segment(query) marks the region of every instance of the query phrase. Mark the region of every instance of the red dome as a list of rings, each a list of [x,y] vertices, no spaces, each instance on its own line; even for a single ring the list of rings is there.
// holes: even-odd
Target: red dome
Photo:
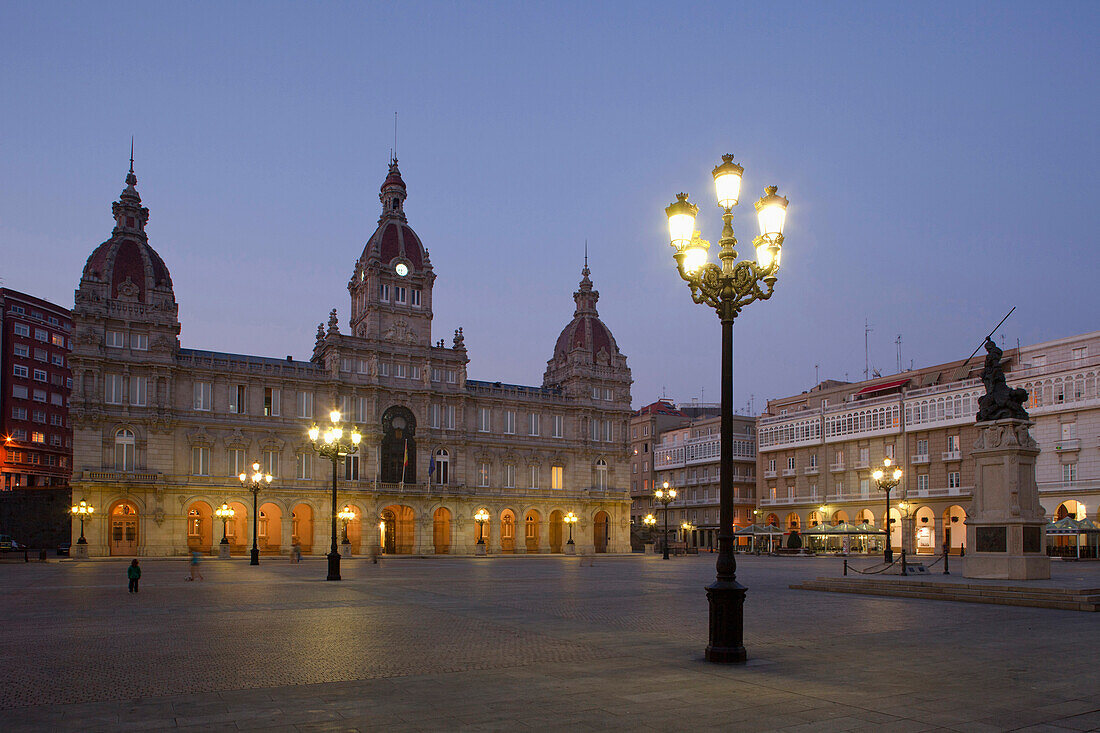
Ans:
[[[386,264],[399,257],[405,259],[417,270],[423,269],[425,259],[423,245],[413,230],[404,222],[396,218],[384,218],[364,248],[363,257],[376,260]]]
[[[172,288],[172,283],[168,269],[158,254],[146,243],[135,237],[118,235],[99,245],[88,258],[82,275],[82,279],[110,283],[109,298],[119,298],[119,287],[128,282],[135,286],[138,300],[145,303],[147,289],[158,287]]]
[[[558,359],[564,357],[575,348],[581,348],[590,351],[594,356],[603,350],[610,356],[617,354],[618,350],[610,331],[596,315],[588,313],[584,313],[576,316],[561,332],[556,342],[554,352],[554,358]]]

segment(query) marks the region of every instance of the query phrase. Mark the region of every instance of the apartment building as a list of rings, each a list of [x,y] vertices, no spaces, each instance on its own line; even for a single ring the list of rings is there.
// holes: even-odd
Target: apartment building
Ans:
[[[958,553],[965,546],[965,520],[974,485],[974,463],[969,453],[976,439],[975,414],[984,388],[979,379],[982,362],[977,356],[969,362],[956,361],[857,383],[826,381],[801,394],[768,401],[768,412],[760,418],[757,489],[763,518],[788,530],[812,527],[821,522],[866,521],[881,529],[886,515],[886,499],[872,478],[873,470],[889,457],[905,471],[901,482],[892,494],[889,512],[892,545],[923,553],[937,553],[945,543]],[[1051,519],[1067,516],[1096,518],[1100,495],[1100,398],[1097,377],[1100,372],[1100,335],[1100,331],[1004,351],[1007,383],[1029,390],[1028,410],[1035,425],[1031,431],[1042,450],[1036,468],[1041,501]]]
[[[689,417],[681,411],[670,401],[662,399],[645,406],[634,412],[630,422],[630,448],[631,525],[635,527],[641,527],[644,516],[654,511],[653,493],[657,476],[653,458],[653,450],[664,431],[689,423]]]
[[[692,546],[716,550],[719,524],[719,506],[721,417],[707,417],[662,432],[654,453],[658,486],[667,481],[678,493],[675,501],[668,506],[668,524],[678,529],[685,521],[694,526],[686,538]],[[756,503],[756,418],[735,414],[733,440],[734,524],[740,526],[751,524]],[[664,525],[664,508],[658,507],[655,514],[661,529]]]

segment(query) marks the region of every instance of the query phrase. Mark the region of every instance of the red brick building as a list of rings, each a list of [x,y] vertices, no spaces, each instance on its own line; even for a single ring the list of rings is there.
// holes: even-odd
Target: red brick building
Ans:
[[[0,334],[0,437],[4,448],[0,465],[0,490],[67,486],[71,477],[72,431],[69,416],[69,403],[72,384],[69,362],[71,343],[70,311],[44,300],[5,288],[0,288],[0,311],[2,315]]]

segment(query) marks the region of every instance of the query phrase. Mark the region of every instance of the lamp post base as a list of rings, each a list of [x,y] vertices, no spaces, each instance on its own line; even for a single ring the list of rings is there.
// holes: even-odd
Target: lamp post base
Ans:
[[[250,550],[250,565],[259,565],[259,549],[255,547]]]
[[[569,555],[576,555],[576,550],[575,544],[573,541],[569,541],[565,547],[564,554]]]
[[[340,547],[340,553],[342,557],[347,558],[352,558],[352,551],[350,541],[344,541]]]
[[[230,559],[231,556],[230,551],[230,545],[227,543],[219,544],[219,554],[218,552],[219,559]]]
[[[475,547],[475,556],[486,556],[486,545],[483,543],[478,543]]]
[[[884,552],[884,561],[888,564],[893,562],[893,553],[892,549],[887,548]]]
[[[743,644],[743,606],[746,592],[746,588],[735,581],[718,581],[706,587],[709,609],[710,642],[705,651],[706,660],[713,663],[726,664],[742,664],[746,662],[746,651]]]
[[[72,545],[70,553],[71,557],[75,559],[87,559],[89,556],[89,544],[78,544]]]
[[[331,552],[327,554],[328,562],[328,572],[326,580],[331,581],[341,581],[340,568],[340,554],[337,552]]]

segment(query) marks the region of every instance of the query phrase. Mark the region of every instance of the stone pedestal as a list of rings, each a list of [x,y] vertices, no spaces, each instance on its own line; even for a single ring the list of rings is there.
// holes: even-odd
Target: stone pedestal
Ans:
[[[486,556],[486,543],[476,543],[475,546],[475,556]]]
[[[229,543],[220,543],[218,546],[218,555],[219,559],[230,559],[231,555],[230,550],[231,547]]]
[[[564,548],[564,554],[569,555],[576,555],[576,546],[574,542],[567,542]]]
[[[647,555],[650,554],[654,554],[655,550],[655,543],[649,542],[643,544],[643,554]]]
[[[352,546],[350,542],[346,543],[341,543],[339,546],[339,552],[342,558],[346,559],[352,557]]]
[[[980,434],[971,454],[975,461],[975,483],[973,498],[966,522],[967,552],[964,562],[964,577],[1024,580],[1048,579],[1050,575],[1049,559],[1045,554],[1044,528],[1047,521],[1039,499],[1035,476],[1035,460],[1041,450],[1028,433],[1031,422],[1017,418],[976,423]]]
[[[89,544],[72,544],[70,550],[70,556],[75,559],[88,559],[89,555]]]

